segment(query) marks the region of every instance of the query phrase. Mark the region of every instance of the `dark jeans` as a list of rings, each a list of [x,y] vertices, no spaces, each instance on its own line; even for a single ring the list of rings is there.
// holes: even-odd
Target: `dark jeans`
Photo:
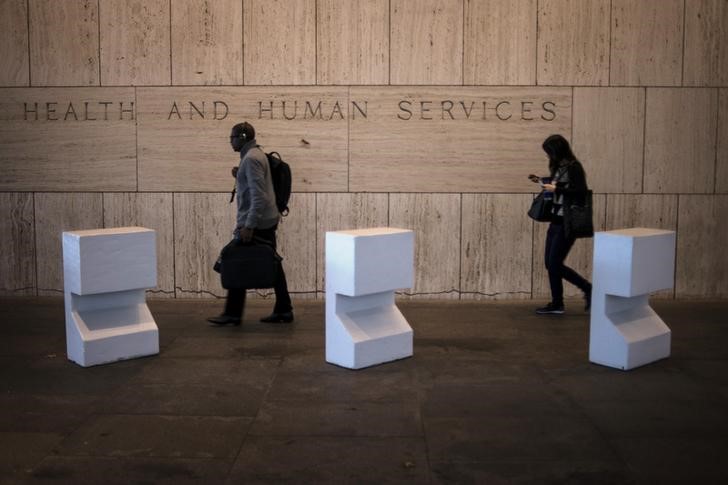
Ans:
[[[563,224],[551,223],[548,230],[547,234],[545,250],[545,265],[548,271],[549,280],[552,297],[552,303],[559,306],[563,306],[563,287],[562,278],[576,286],[586,293],[591,293],[591,284],[584,278],[572,269],[564,265],[564,261],[575,241],[575,238],[566,238]]]
[[[287,286],[286,277],[281,264],[278,268],[278,278],[275,284],[274,289],[276,300],[274,308],[274,313],[283,313],[292,311],[292,305]],[[246,290],[242,289],[230,289],[228,291],[224,313],[227,315],[241,318],[243,314],[246,297]],[[255,229],[253,237],[263,239],[270,242],[275,250],[276,246],[276,233],[277,225],[272,228],[266,229]]]

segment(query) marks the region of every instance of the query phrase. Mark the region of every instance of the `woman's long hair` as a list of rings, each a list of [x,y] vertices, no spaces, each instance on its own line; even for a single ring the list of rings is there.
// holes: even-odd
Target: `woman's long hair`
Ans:
[[[543,143],[542,147],[548,156],[549,160],[549,169],[552,176],[558,168],[562,161],[574,161],[576,158],[567,140],[561,135],[555,134],[548,137]]]

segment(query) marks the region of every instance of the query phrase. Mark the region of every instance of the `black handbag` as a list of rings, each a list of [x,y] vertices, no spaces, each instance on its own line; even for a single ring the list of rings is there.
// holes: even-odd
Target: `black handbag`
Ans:
[[[546,198],[545,193],[547,192],[543,191],[533,199],[532,204],[527,214],[533,219],[539,222],[548,222],[552,220],[552,211],[553,203],[552,198]]]
[[[256,239],[250,243],[242,243],[234,239],[222,249],[213,269],[220,273],[222,286],[226,289],[254,289],[273,288],[278,277],[280,265],[282,258],[271,245]]]
[[[566,238],[586,238],[593,237],[594,233],[593,223],[592,194],[592,190],[587,190],[584,194],[576,196],[565,197],[564,202],[564,230]]]

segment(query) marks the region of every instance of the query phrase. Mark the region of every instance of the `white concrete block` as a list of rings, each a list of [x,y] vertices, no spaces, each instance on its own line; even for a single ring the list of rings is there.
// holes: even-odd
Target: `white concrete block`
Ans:
[[[414,233],[408,230],[389,228],[374,228],[361,230],[326,232],[326,361],[353,370],[412,356],[413,350],[413,331],[395,304],[394,289],[412,287],[414,279]]]
[[[141,288],[154,288],[157,284],[157,271],[156,250],[150,252],[150,247],[154,249],[155,239],[155,231],[139,227],[117,228],[63,232],[64,264],[65,286],[76,295],[84,295],[119,291]]]
[[[601,276],[604,291],[609,294],[627,297],[641,295],[665,289],[672,288],[674,279],[675,232],[656,229],[634,228],[595,233],[595,248],[600,247],[600,253],[594,252],[594,272]]]
[[[639,228],[621,230],[595,233],[594,242],[593,286],[590,328],[590,362],[626,370],[670,356],[671,331],[649,305],[649,293],[673,287],[674,275],[675,231]]]
[[[409,230],[393,228],[372,228],[355,230],[327,232],[325,249],[327,268],[330,272],[331,282],[336,289],[337,293],[352,296],[364,295],[389,290],[412,287],[414,283],[414,232]]]
[[[155,354],[159,352],[158,328],[145,302],[145,289],[156,286],[156,252],[155,231],[148,229],[135,227],[63,232],[64,286],[67,350],[68,358],[84,367]]]

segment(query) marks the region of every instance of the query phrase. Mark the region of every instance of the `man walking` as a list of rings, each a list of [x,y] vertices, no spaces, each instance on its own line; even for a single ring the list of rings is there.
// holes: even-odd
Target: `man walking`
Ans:
[[[233,236],[239,244],[248,243],[254,238],[264,240],[276,248],[276,231],[280,216],[277,206],[270,167],[266,155],[257,145],[253,126],[249,123],[245,122],[234,125],[229,139],[233,150],[240,153],[240,165],[233,168],[232,173],[236,180],[237,220]],[[281,264],[278,269],[278,275],[274,288],[276,300],[272,314],[260,320],[265,323],[289,323],[293,321],[292,306],[284,271]],[[246,294],[246,289],[229,289],[224,311],[221,315],[207,319],[211,324],[219,326],[228,325],[240,325],[244,310]]]

